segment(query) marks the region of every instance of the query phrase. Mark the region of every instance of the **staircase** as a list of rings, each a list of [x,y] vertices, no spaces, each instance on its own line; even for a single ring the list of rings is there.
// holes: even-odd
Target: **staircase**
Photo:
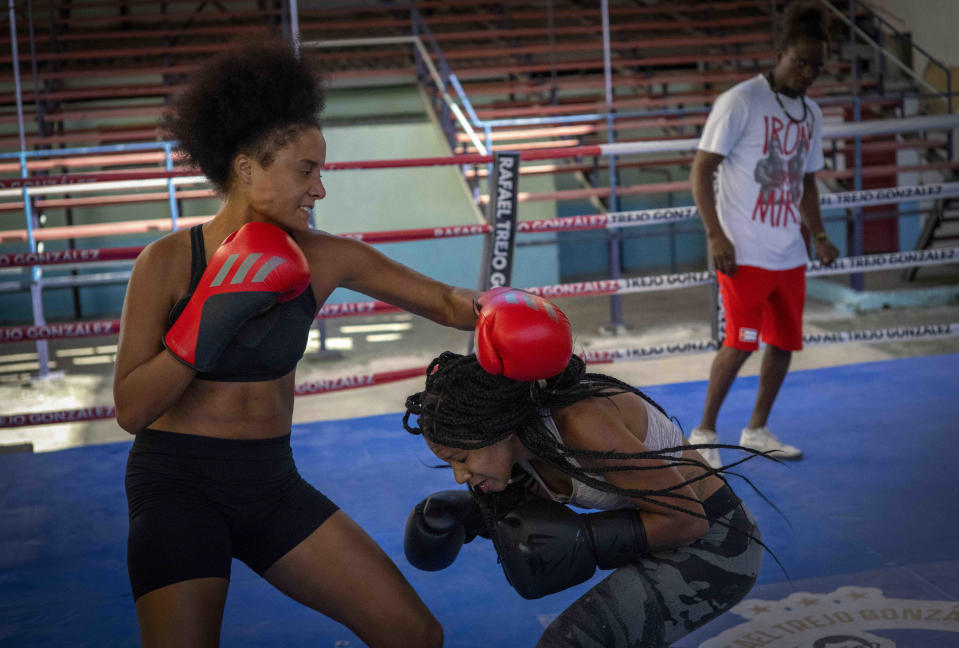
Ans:
[[[934,59],[905,33],[897,28],[862,0],[858,0],[857,5],[862,10],[855,23],[869,38],[895,55],[905,67],[912,69],[915,57],[928,61],[927,70],[922,79],[911,78],[898,66],[860,39],[854,53],[849,42],[844,46],[846,55],[852,53],[853,63],[867,75],[873,75],[877,81],[877,86],[883,93],[908,92],[926,95],[922,101],[903,102],[900,107],[887,109],[883,116],[892,117],[953,112],[955,100],[952,96],[954,85],[949,68]],[[954,163],[953,132],[946,132],[941,140],[930,140],[922,133],[904,133],[894,137],[898,142],[920,144],[925,140],[927,145],[914,146],[927,170],[923,172],[923,181],[928,182],[935,173],[938,182],[953,182],[959,180],[959,170]],[[936,202],[927,214],[914,248],[920,250],[953,245],[959,237],[959,200],[948,198]],[[892,217],[867,220],[864,224],[864,252],[881,252],[902,249],[898,240],[897,215],[894,211]],[[902,273],[903,280],[914,281],[920,268],[912,268]],[[874,209],[881,214],[885,207],[867,208],[862,211],[868,216]],[[882,180],[897,183],[897,178],[892,175]],[[879,164],[889,164],[888,160],[875,160]],[[862,188],[870,188],[865,179]]]

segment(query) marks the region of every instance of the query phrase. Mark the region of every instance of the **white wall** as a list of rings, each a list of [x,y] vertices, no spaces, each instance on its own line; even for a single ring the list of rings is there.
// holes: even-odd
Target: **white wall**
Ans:
[[[959,25],[959,0],[868,0],[866,4],[873,6],[881,15],[899,28],[912,33],[913,41],[942,63],[949,66],[959,66],[959,38],[957,38],[957,25]],[[918,56],[914,58],[915,71],[920,74],[924,72],[927,62],[924,57]]]

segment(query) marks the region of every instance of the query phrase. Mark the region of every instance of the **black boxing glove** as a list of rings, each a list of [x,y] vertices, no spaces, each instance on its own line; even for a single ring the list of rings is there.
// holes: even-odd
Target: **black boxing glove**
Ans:
[[[646,532],[637,509],[625,509],[589,514],[577,514],[564,505],[551,500],[534,499],[520,505],[496,523],[494,534],[506,578],[522,597],[532,599],[560,591],[589,579],[597,568],[610,569],[632,563],[648,550]]]
[[[404,552],[411,565],[425,571],[436,571],[444,569],[453,563],[463,544],[471,541],[485,529],[481,512],[468,490],[444,490],[431,495],[417,504],[411,512],[406,524],[404,536]]]

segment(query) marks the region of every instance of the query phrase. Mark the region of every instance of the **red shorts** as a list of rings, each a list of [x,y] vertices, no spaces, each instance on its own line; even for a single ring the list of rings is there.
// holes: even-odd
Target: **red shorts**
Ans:
[[[766,343],[788,351],[802,350],[802,320],[805,298],[805,266],[784,270],[769,270],[753,266],[738,266],[737,272],[731,277],[721,272],[717,272],[726,318],[724,345],[747,351],[758,349],[760,336]]]

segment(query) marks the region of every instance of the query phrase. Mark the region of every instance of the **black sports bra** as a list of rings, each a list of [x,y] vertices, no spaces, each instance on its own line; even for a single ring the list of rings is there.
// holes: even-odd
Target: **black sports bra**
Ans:
[[[316,304],[312,289],[309,285],[300,295],[289,301],[276,304],[268,310],[246,322],[225,349],[216,368],[210,372],[198,372],[195,378],[217,381],[248,382],[272,380],[282,377],[294,369],[305,351],[309,333],[315,317]],[[191,297],[207,265],[201,224],[191,228],[192,259],[191,278],[188,293],[179,299],[170,311],[168,328],[175,322]]]

